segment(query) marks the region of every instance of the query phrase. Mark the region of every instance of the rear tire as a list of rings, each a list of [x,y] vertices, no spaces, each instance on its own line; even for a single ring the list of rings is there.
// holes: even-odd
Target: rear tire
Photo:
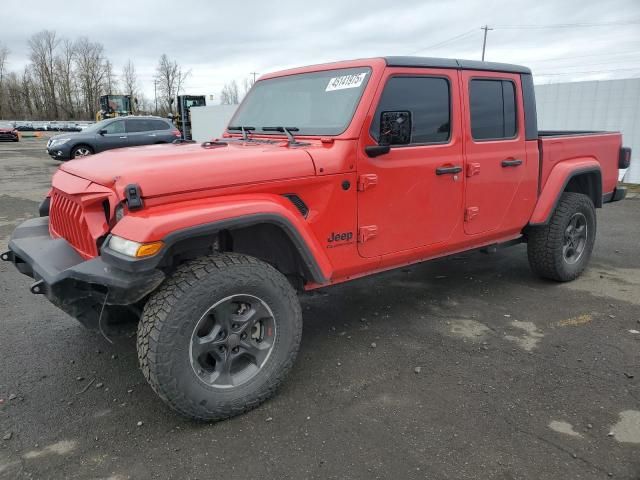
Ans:
[[[590,198],[583,194],[571,192],[564,192],[561,197],[547,225],[534,226],[527,228],[528,248],[528,258],[531,269],[539,276],[561,282],[573,280],[583,272],[589,262],[595,241],[596,233],[596,217],[594,205]]]
[[[198,420],[215,421],[238,415],[256,407],[273,395],[294,363],[300,344],[302,331],[301,308],[295,291],[285,276],[269,265],[252,257],[236,254],[225,254],[204,257],[182,264],[151,297],[145,307],[138,327],[137,346],[140,366],[147,381],[164,402],[181,414]]]

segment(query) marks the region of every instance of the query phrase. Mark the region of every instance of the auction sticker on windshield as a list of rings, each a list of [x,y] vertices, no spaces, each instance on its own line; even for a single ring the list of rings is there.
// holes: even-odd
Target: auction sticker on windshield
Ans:
[[[361,86],[368,72],[359,73],[347,75],[336,77],[330,79],[327,86],[325,90],[327,92],[332,91],[352,88],[356,88]]]

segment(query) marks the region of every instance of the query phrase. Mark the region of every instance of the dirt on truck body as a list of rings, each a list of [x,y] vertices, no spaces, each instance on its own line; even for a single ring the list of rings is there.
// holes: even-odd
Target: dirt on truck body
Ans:
[[[574,280],[588,265],[596,234],[596,208],[625,197],[625,189],[617,185],[618,169],[629,167],[630,151],[616,132],[545,132],[537,130],[533,82],[530,70],[517,65],[414,57],[386,57],[305,67],[262,76],[241,104],[222,138],[199,144],[181,142],[107,152],[63,164],[53,178],[51,191],[41,206],[40,216],[17,227],[3,258],[34,279],[31,292],[45,295],[56,305],[92,329],[127,313],[138,318],[138,354],[142,371],[156,393],[173,409],[192,418],[217,421],[249,410],[271,396],[295,361],[302,334],[302,314],[296,293],[463,251],[527,242],[530,266],[540,276],[558,281]]]

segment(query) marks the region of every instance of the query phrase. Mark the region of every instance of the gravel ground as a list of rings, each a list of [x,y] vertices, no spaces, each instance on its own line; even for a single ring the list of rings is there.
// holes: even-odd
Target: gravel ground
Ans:
[[[305,327],[302,346],[296,366],[275,398],[247,415],[216,424],[199,424],[180,418],[167,409],[147,386],[137,366],[133,329],[111,340],[86,331],[44,299],[28,292],[30,281],[8,264],[0,264],[0,478],[129,479],[151,478],[396,479],[640,479],[640,199],[631,199],[599,209],[599,235],[590,269],[578,280],[564,285],[536,279],[528,269],[525,245],[487,254],[471,253],[382,274],[303,296]],[[43,139],[25,140],[19,144],[0,144],[0,246],[4,249],[14,225],[35,214],[57,164],[46,157]]]

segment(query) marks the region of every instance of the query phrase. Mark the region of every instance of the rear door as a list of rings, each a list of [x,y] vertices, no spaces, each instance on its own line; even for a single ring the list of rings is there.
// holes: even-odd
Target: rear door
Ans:
[[[157,143],[157,135],[154,130],[153,119],[130,118],[126,120],[126,125],[129,144],[131,146],[135,146],[148,145]]]
[[[449,238],[462,217],[463,178],[461,173],[463,164],[461,107],[457,71],[446,69],[438,70],[387,68],[373,102],[358,149],[358,199],[359,253],[365,257],[374,257],[444,242]],[[389,153],[372,158],[365,153],[365,147],[378,144],[382,112],[408,112],[412,123],[411,134],[407,144],[391,146]]]
[[[124,120],[115,120],[103,127],[104,133],[96,135],[96,153],[101,151],[128,146],[127,134],[125,128],[125,124]]]
[[[527,171],[527,159],[525,143],[524,118],[522,110],[520,75],[497,72],[462,71],[462,88],[468,108],[465,117],[466,185],[464,214],[465,224],[465,233],[473,235],[498,229],[511,230],[520,219],[516,215],[510,216],[509,211],[517,212],[520,207],[513,204],[519,202],[519,187]]]

